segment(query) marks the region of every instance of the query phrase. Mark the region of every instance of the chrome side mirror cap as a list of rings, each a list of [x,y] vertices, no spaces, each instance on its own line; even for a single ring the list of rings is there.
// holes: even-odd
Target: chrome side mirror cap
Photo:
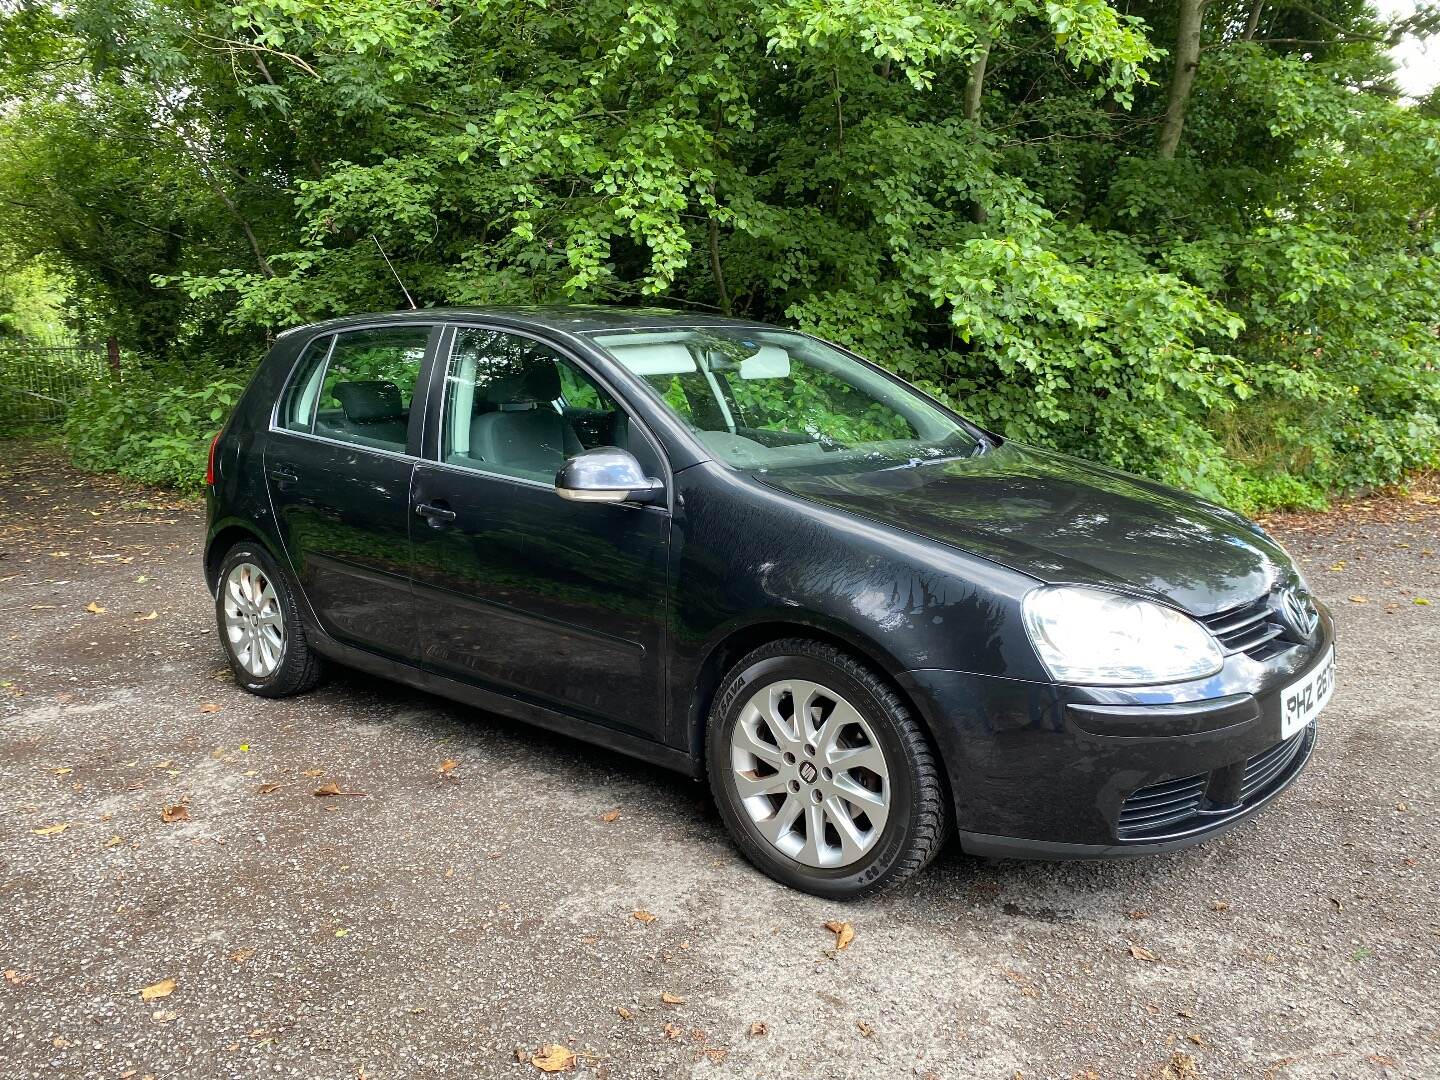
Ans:
[[[597,447],[568,458],[555,477],[555,490],[560,497],[571,501],[609,503],[653,503],[662,500],[665,488],[662,481],[647,476],[634,456],[627,451],[614,447]]]

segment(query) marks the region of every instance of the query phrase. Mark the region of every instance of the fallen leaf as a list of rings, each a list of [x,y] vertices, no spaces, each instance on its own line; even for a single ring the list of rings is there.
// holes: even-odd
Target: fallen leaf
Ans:
[[[22,985],[33,977],[29,974],[23,974],[14,969],[6,969],[4,972],[4,979],[9,983],[17,986]]]
[[[1399,1068],[1399,1063],[1393,1058],[1382,1054],[1374,1053],[1367,1056],[1366,1060],[1372,1063],[1385,1068]]]
[[[60,834],[70,827],[68,823],[58,823],[47,826],[30,830],[36,835],[48,837]]]
[[[657,920],[657,916],[647,910],[640,909],[632,912],[633,917],[642,923],[647,924]]]
[[[1368,603],[1368,598],[1364,596],[1356,595],[1348,598],[1351,603],[1362,604]]]
[[[309,778],[314,778],[323,775],[324,771],[325,770],[318,768],[303,771],[302,775]]]
[[[177,981],[171,977],[157,983],[147,986],[140,990],[141,1001],[148,1002],[168,997],[177,987]]]
[[[187,804],[182,803],[162,808],[162,821],[166,823],[172,823],[190,820]]]
[[[341,790],[335,782],[329,782],[324,784],[312,793],[317,797],[342,796],[366,796],[368,793],[347,791]]]
[[[768,1024],[763,1021],[754,1021],[750,1026],[749,1031],[750,1037],[763,1037],[769,1034]]]
[[[133,621],[155,621],[158,617],[158,611],[153,610],[146,615],[138,617]]]
[[[107,609],[95,602],[91,602],[86,607],[86,611],[93,614],[98,614],[105,613]]]
[[[451,775],[458,766],[459,762],[451,758],[447,758],[439,765],[439,771],[442,775],[447,776]]]
[[[728,1055],[727,1049],[716,1047],[708,1047],[701,1050],[701,1054],[708,1058],[712,1063],[717,1065],[722,1063]]]
[[[250,948],[243,948],[235,951],[230,954],[229,959],[235,963],[242,963],[253,957],[255,950]]]
[[[104,845],[105,848],[109,849],[117,847],[123,844],[123,839],[118,835],[113,835]]]
[[[52,1039],[52,1046],[59,1049],[63,1049],[73,1045],[72,1041],[67,1039],[62,1036],[57,1036]]]
[[[1200,1074],[1194,1058],[1188,1054],[1176,1051],[1161,1070],[1160,1075],[1161,1080],[1199,1080]]]
[[[349,931],[347,928],[340,928],[335,930],[334,935],[337,938],[342,938],[348,935]]]
[[[661,993],[660,998],[663,1003],[671,1005],[682,1005],[688,1003],[685,997],[667,991]]]
[[[550,1073],[573,1070],[576,1062],[576,1057],[573,1051],[560,1044],[546,1044],[530,1057],[530,1064],[542,1072]]]
[[[273,793],[283,786],[277,782],[268,782],[258,786],[256,790],[256,794],[264,795]]]
[[[1211,910],[1217,912],[1222,913],[1230,910],[1231,905],[1227,902],[1222,900],[1213,900],[1209,905]]]
[[[683,1029],[672,1023],[666,1023],[663,1027],[663,1031],[666,1036],[671,1039],[678,1040],[683,1035]]]
[[[621,817],[621,811],[617,808],[605,812],[600,815],[600,821],[607,823],[612,823]]]
[[[1195,1045],[1202,1047],[1206,1045],[1206,1041],[1202,1035],[1194,1032],[1186,1033],[1186,1039]]]
[[[1129,952],[1135,959],[1152,963],[1159,961],[1158,955],[1143,947],[1132,942],[1128,944]]]
[[[220,704],[211,702],[200,704],[199,709],[200,713],[211,714],[221,711],[222,707]]]
[[[855,935],[854,926],[848,921],[831,920],[825,923],[825,927],[836,935],[835,952],[843,951],[849,946]]]
[[[53,775],[62,777],[71,774],[74,770],[70,767],[57,767],[50,770]]]
[[[863,1020],[857,1020],[856,1023],[857,1028],[864,1037],[869,1038],[873,1036],[875,1030],[873,1026]]]
[[[1344,908],[1343,902],[1339,899],[1331,896],[1330,901],[1334,906],[1337,912],[1342,912]]]
[[[1149,912],[1144,910],[1134,910],[1127,912],[1127,918],[1137,921],[1145,919],[1149,917]]]
[[[1415,605],[1428,606],[1432,603],[1429,599],[1421,597],[1417,597],[1412,600]]]
[[[627,1021],[633,1019],[633,1013],[628,1008],[621,1006],[617,1007],[616,1011],[620,1018]]]

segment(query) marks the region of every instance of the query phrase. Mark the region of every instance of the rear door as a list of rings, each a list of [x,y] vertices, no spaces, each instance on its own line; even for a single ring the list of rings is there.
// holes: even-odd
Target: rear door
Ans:
[[[569,502],[554,493],[554,475],[568,456],[595,445],[619,443],[636,454],[651,475],[665,476],[663,458],[649,437],[592,374],[545,342],[502,330],[459,328],[454,336],[437,401],[433,457],[418,466],[414,483],[413,568],[425,663],[436,670],[641,735],[658,738],[670,517],[667,507]]]
[[[411,324],[349,330],[317,340],[303,354],[275,414],[264,457],[267,482],[278,531],[293,570],[323,629],[338,640],[400,658],[415,657],[416,624],[409,572],[410,489],[423,425],[423,395],[417,400],[416,391],[424,361],[437,332],[432,326]]]

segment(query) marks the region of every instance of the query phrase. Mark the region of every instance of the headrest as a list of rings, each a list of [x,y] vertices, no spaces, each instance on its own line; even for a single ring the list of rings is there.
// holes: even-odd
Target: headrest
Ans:
[[[341,404],[347,419],[353,422],[367,422],[403,419],[404,414],[400,391],[394,382],[380,380],[336,383],[332,393]]]
[[[477,366],[475,393],[477,400],[488,404],[499,405],[540,402],[550,402],[561,396],[561,382],[553,355],[523,355],[500,358],[492,370],[487,371],[485,359],[481,358]]]

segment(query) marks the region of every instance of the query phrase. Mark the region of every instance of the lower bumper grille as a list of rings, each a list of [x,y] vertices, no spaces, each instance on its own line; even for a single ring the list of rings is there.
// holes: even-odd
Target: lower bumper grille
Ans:
[[[1290,780],[1296,773],[1315,737],[1314,723],[1302,731],[1246,760],[1240,786],[1240,803],[1224,807],[1208,808],[1206,794],[1213,774],[1203,773],[1172,779],[1138,789],[1122,803],[1116,826],[1117,836],[1122,840],[1151,840],[1220,824],[1244,812],[1257,801],[1267,797]]]

